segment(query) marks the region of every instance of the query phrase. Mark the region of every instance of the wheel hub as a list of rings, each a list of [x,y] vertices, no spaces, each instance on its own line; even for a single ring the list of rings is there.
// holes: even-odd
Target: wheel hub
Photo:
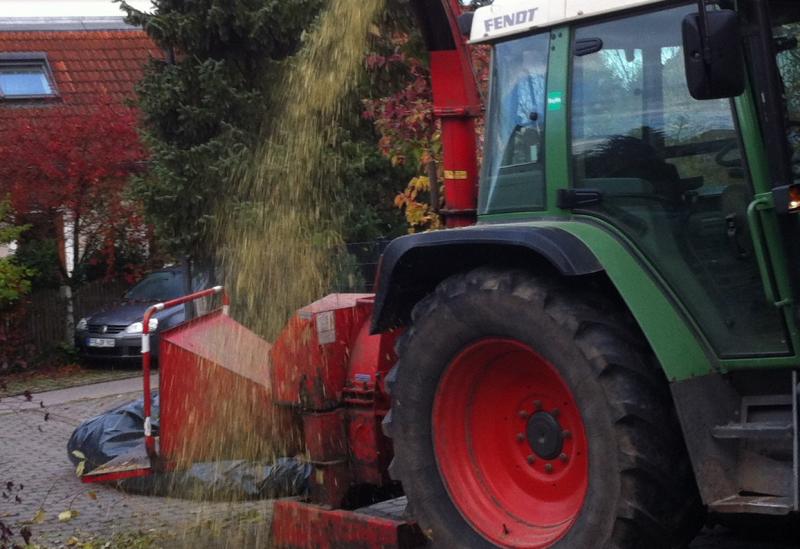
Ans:
[[[526,431],[528,443],[535,454],[539,457],[546,460],[552,460],[559,456],[562,452],[564,445],[564,439],[561,427],[553,414],[544,411],[540,411],[532,415],[528,421]]]

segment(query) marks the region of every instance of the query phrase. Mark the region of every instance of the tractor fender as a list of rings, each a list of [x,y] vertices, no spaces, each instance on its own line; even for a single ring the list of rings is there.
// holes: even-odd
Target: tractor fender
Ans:
[[[375,305],[371,328],[372,333],[379,333],[407,323],[413,305],[428,294],[443,280],[454,274],[489,263],[524,268],[534,267],[569,277],[594,274],[605,270],[594,254],[579,238],[564,230],[556,227],[477,225],[471,227],[403,236],[392,241],[383,253],[377,275]]]

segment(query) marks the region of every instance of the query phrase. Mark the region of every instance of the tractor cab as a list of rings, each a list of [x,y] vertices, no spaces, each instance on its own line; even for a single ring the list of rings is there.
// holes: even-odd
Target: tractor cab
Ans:
[[[400,480],[420,525],[444,546],[555,547],[670,547],[686,542],[679,536],[702,508],[720,517],[748,514],[796,517],[800,509],[800,301],[800,124],[800,9],[791,1],[496,0],[458,18],[471,44],[491,47],[492,63],[485,118],[484,151],[471,226],[450,223],[451,202],[443,211],[451,231],[405,236],[390,243],[382,259],[372,327],[377,333],[400,325],[408,330],[398,345],[399,360],[390,374],[393,407],[386,428],[394,443],[393,477]],[[471,77],[469,67],[438,72],[434,59],[449,47],[423,27],[432,62],[435,115],[469,116],[468,101],[437,92],[437,77],[456,87]],[[453,153],[469,136],[453,136],[442,117],[445,189],[469,187],[473,158]],[[436,2],[415,1],[424,21],[442,21]]]
[[[782,216],[764,220],[765,206],[751,206],[758,195],[774,205],[775,211],[787,211],[800,204],[800,191],[791,187],[800,176],[800,55],[798,40],[800,15],[794,2],[741,2],[738,14],[730,2],[650,2],[636,10],[622,9],[636,2],[528,2],[499,0],[472,15],[472,43],[491,43],[494,51],[478,209],[479,220],[492,223],[528,216],[563,216],[566,211],[587,221],[612,226],[658,273],[691,317],[709,347],[722,359],[794,354],[790,335],[789,292],[798,270],[793,263],[798,220]]]

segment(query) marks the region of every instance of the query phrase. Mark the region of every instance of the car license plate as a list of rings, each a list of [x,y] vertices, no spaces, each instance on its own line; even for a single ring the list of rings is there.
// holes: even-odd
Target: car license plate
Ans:
[[[108,338],[88,338],[87,345],[91,347],[104,348],[110,348],[115,346],[115,340]]]

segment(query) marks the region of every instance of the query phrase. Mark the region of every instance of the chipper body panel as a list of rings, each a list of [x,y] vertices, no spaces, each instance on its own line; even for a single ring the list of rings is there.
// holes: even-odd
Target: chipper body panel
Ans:
[[[373,302],[372,295],[336,294],[327,297],[299,311],[272,348],[271,375],[276,405],[283,409],[290,409],[301,418],[305,450],[316,471],[310,486],[312,500],[339,508],[352,496],[351,487],[361,485],[381,486],[389,482],[387,470],[391,455],[391,444],[381,431],[381,423],[390,407],[384,379],[395,360],[394,343],[398,333],[369,335]]]

